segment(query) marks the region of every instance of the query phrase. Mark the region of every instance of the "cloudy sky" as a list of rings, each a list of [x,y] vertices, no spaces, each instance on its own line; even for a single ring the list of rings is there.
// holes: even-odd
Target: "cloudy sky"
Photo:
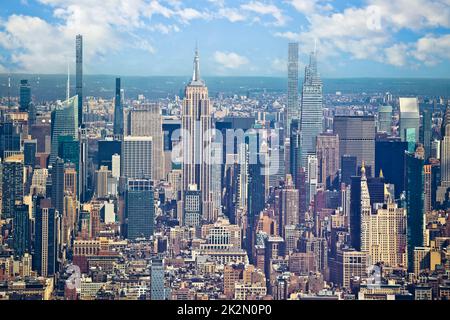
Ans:
[[[192,68],[192,59],[196,41],[199,41],[202,75],[252,75],[275,76],[285,75],[287,55],[287,42],[299,41],[301,65],[307,61],[307,55],[313,48],[316,40],[319,54],[319,70],[324,77],[450,77],[450,0],[241,0],[0,0],[0,72],[64,73],[70,61],[73,73],[75,35],[81,33],[84,37],[85,59],[85,72],[91,74],[142,75],[190,75]]]

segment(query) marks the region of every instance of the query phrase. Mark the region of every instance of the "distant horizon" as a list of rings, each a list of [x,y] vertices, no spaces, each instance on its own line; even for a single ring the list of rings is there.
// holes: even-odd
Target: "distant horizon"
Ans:
[[[330,77],[325,77],[321,76],[322,79],[332,80],[349,79],[404,79],[427,80],[450,80],[450,74],[449,77],[442,77],[420,76],[401,76],[397,77],[385,76],[352,76]],[[188,80],[192,76],[176,75],[169,74],[165,75],[124,75],[101,73],[96,73],[88,74],[84,73],[82,77],[89,76],[94,76],[117,77],[121,78],[124,77],[140,77],[144,78],[153,77],[174,77],[181,78],[186,77]],[[287,76],[279,75],[210,75],[202,75],[202,78],[267,78],[286,79],[287,81]],[[15,72],[13,73],[0,73],[0,76],[17,76],[21,75],[42,76],[62,76],[67,77],[67,74],[59,73],[31,73]],[[302,81],[303,78],[301,73],[299,71],[299,81]],[[75,73],[70,73],[70,78],[75,77]]]

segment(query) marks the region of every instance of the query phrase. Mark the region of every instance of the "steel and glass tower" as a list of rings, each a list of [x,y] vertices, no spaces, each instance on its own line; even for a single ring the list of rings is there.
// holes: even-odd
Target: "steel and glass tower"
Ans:
[[[68,136],[73,137],[74,140],[78,140],[78,97],[76,95],[64,102],[53,110],[51,116],[51,150],[49,162],[50,164],[54,163],[58,155],[59,141],[59,137],[64,136]]]
[[[83,39],[82,35],[77,35],[76,38],[76,94],[78,97],[78,128],[83,122]]]
[[[309,65],[305,67],[305,77],[302,90],[301,117],[300,120],[300,128],[302,136],[301,153],[302,166],[306,168],[307,162],[307,155],[315,154],[316,148],[316,137],[323,132],[323,113],[322,109],[323,97],[322,89],[323,90],[322,82],[317,71],[317,66],[316,51],[311,52]]]

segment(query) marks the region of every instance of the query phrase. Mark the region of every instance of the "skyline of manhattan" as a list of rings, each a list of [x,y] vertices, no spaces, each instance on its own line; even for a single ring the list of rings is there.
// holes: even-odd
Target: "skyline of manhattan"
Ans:
[[[102,2],[83,0],[23,0],[8,6],[6,21],[0,16],[0,64],[0,92],[0,300],[143,300],[172,301],[165,313],[180,316],[230,316],[237,313],[250,316],[276,316],[281,310],[278,300],[291,300],[286,309],[299,306],[296,301],[403,300],[450,301],[450,104],[449,51],[450,0],[410,1],[369,0],[346,3],[326,0],[244,1],[114,0]],[[358,77],[358,69],[371,75],[376,71],[424,73],[433,77]],[[221,42],[212,42],[209,33],[222,23],[243,27],[241,35],[220,28]],[[127,76],[127,72],[156,70],[151,66],[183,75]],[[351,78],[324,78],[332,65],[344,68]],[[270,55],[284,57],[284,67],[276,71],[273,64],[259,60]],[[261,41],[266,31],[280,44]],[[112,71],[109,75],[89,74],[94,69]],[[158,32],[165,34],[165,39],[146,38]],[[290,30],[297,23],[304,26],[295,35]],[[280,72],[279,76],[256,75],[260,69],[271,74]],[[166,30],[157,18],[173,22]],[[172,52],[158,51],[171,41]],[[255,31],[255,37],[247,38],[246,27]],[[42,16],[31,19],[13,12]],[[31,73],[11,73],[25,67]],[[216,71],[226,72],[220,76],[206,76]],[[27,38],[32,27],[36,39]],[[264,45],[267,50],[254,46],[255,41]],[[254,54],[243,54],[252,47]]]

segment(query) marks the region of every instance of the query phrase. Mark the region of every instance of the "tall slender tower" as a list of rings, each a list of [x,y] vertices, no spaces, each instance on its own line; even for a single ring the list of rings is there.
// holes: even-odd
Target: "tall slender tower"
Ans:
[[[121,80],[120,78],[116,78],[115,99],[114,120],[114,135],[121,135],[121,137],[124,133],[124,125],[123,106],[121,92]]]
[[[316,138],[323,130],[323,109],[322,102],[323,104],[322,82],[317,71],[317,66],[316,49],[311,53],[310,58],[309,65],[305,67],[305,77],[302,90],[301,117],[300,120],[300,128],[302,135],[302,147],[301,152],[302,166],[306,168],[307,160],[307,156],[311,154],[315,154],[316,148]]]
[[[286,130],[285,132],[288,137],[290,136],[290,129],[292,120],[299,117],[298,89],[298,53],[299,47],[297,42],[293,43],[289,43],[288,48],[288,81],[287,104],[287,109]]]
[[[83,65],[83,38],[80,34],[76,36],[76,94],[78,97],[78,127],[80,127],[83,122]]]
[[[441,182],[437,190],[437,201],[442,205],[444,205],[450,188],[450,105],[447,105],[445,113],[443,117],[443,121],[441,127],[441,134],[442,138],[440,142],[440,162],[441,160],[440,169]]]
[[[205,150],[210,147],[212,140],[211,132],[212,126],[212,121],[210,103],[208,96],[208,89],[203,81],[200,77],[200,71],[198,50],[196,49],[194,60],[193,77],[185,89],[185,97],[183,101],[182,112],[182,123],[183,171],[183,207],[184,205],[184,193],[189,190],[189,185],[197,185],[201,191],[202,201],[202,218],[208,221],[215,221],[213,206],[213,196],[211,188],[211,167],[210,155]]]

